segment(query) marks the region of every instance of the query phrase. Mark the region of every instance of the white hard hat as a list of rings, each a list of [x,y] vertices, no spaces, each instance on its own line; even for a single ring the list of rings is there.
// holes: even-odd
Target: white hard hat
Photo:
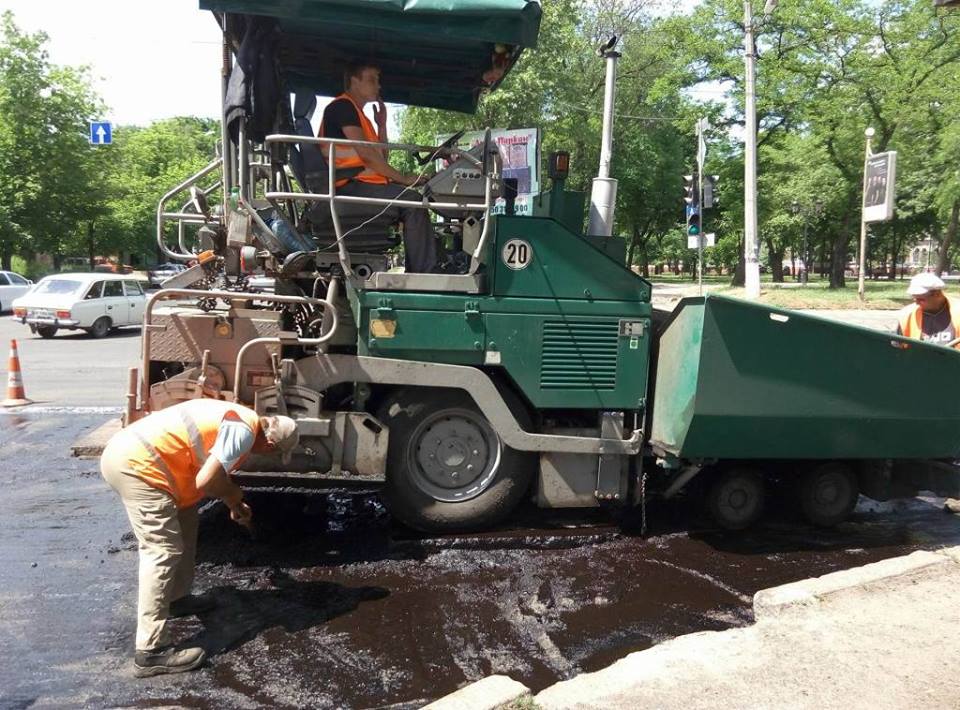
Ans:
[[[945,288],[945,284],[936,274],[929,272],[924,272],[913,277],[907,290],[908,295],[913,296],[924,296],[935,291],[941,291]]]

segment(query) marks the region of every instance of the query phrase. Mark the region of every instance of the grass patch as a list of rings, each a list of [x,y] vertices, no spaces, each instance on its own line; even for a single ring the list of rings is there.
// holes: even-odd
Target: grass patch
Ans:
[[[906,291],[909,280],[884,281],[865,281],[865,303],[859,300],[856,280],[849,279],[846,288],[829,289],[826,281],[814,280],[804,287],[789,280],[783,284],[776,284],[767,279],[761,279],[761,296],[758,302],[777,307],[790,309],[853,310],[895,310],[912,302]],[[744,289],[729,286],[729,277],[709,277],[704,279],[704,288],[706,292],[741,298],[746,294]],[[697,295],[696,282],[685,279],[655,277],[651,282],[684,287],[684,295]]]

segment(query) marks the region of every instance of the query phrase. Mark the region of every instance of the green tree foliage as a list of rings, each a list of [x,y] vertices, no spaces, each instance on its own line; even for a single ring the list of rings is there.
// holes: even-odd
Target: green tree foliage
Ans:
[[[86,70],[51,65],[44,47],[48,38],[42,33],[26,34],[17,28],[11,13],[7,12],[0,17],[0,185],[0,262],[9,269],[13,255],[56,251],[79,230],[85,221],[95,218],[99,210],[93,198],[100,175],[100,163],[87,144],[87,120],[99,111],[101,104],[90,88]]]

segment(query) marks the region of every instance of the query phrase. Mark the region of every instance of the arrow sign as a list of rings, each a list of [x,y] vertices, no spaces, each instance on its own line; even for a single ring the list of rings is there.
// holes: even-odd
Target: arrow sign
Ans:
[[[112,143],[112,124],[108,121],[90,121],[90,131],[89,142],[94,145],[108,145]]]

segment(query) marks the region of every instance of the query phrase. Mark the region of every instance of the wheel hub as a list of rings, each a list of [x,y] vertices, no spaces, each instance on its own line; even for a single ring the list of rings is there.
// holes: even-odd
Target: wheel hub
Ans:
[[[417,466],[427,489],[439,489],[455,496],[460,491],[466,491],[477,486],[490,468],[491,451],[484,430],[475,422],[463,416],[447,416],[427,424],[420,434],[414,454]]]

